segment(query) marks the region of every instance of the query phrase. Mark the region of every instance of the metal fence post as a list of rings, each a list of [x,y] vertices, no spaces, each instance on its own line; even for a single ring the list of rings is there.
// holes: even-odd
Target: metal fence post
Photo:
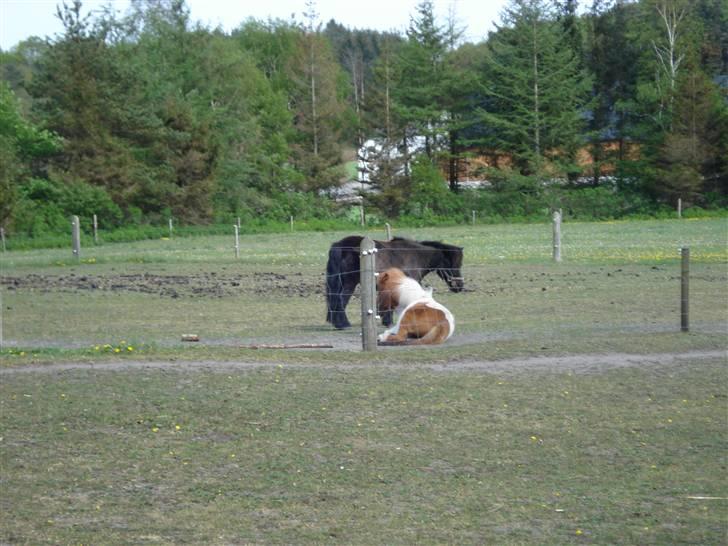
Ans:
[[[685,332],[689,332],[689,271],[690,251],[689,247],[682,247],[681,250],[682,257],[681,264],[681,331]]]
[[[362,345],[363,351],[375,351],[377,344],[376,319],[376,293],[375,270],[375,257],[376,249],[373,240],[366,236],[362,241],[360,247],[360,269],[362,336]]]

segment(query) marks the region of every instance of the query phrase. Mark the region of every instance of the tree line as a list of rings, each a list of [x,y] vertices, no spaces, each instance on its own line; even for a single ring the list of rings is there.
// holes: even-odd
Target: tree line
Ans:
[[[592,209],[592,214],[612,216],[653,211],[682,199],[685,206],[725,207],[728,190],[728,7],[723,0],[593,0],[580,6],[576,0],[510,0],[495,30],[481,43],[464,42],[457,20],[438,21],[430,0],[415,5],[405,34],[349,29],[334,21],[321,24],[314,0],[307,0],[303,20],[245,20],[231,33],[192,22],[185,0],[132,0],[129,11],[121,16],[108,9],[85,15],[81,0],[56,7],[64,32],[53,38],[31,38],[0,54],[0,226],[32,235],[66,228],[68,214],[98,215],[105,228],[132,223],[160,223],[171,215],[189,224],[298,218],[331,218],[346,214],[329,196],[344,181],[357,176],[347,168],[368,142],[367,208],[383,217],[466,218],[472,210],[503,217],[534,215],[551,208]],[[488,190],[465,190],[462,183],[465,176],[489,180]]]

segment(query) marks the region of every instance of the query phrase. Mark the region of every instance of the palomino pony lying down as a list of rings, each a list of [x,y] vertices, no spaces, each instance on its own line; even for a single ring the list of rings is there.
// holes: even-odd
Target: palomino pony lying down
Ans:
[[[395,309],[398,315],[397,323],[378,337],[379,345],[402,345],[437,344],[442,343],[450,337],[454,331],[454,318],[450,311],[432,298],[432,290],[426,290],[415,280],[407,276],[399,268],[391,268],[379,274],[377,281],[378,307],[380,311]]]

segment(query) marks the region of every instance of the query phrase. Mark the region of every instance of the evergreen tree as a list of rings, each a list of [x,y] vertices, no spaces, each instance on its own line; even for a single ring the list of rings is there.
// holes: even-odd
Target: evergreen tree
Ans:
[[[103,28],[93,24],[87,16],[82,16],[82,3],[78,0],[71,5],[62,4],[57,14],[64,26],[64,34],[51,44],[37,63],[37,70],[30,86],[35,111],[44,125],[64,138],[64,153],[54,164],[56,175],[67,182],[82,181],[105,188],[120,204],[124,201],[126,192],[136,184],[136,161],[125,137],[131,126],[125,99],[129,88],[136,86],[119,63],[115,62]]]
[[[450,189],[458,192],[462,163],[473,144],[477,144],[484,133],[484,128],[479,117],[472,114],[486,103],[478,75],[483,73],[484,45],[465,44],[456,49],[447,53],[448,68],[447,77],[444,81],[447,112],[446,121],[448,150],[443,154],[448,163],[447,174]]]
[[[692,204],[702,204],[702,198],[707,188],[728,187],[726,175],[726,137],[728,133],[728,107],[714,86],[698,68],[688,67],[676,85],[674,100],[674,112],[670,130],[666,135],[657,157],[656,193],[674,205],[680,197],[687,207]]]
[[[532,175],[539,179],[563,175],[578,168],[569,160],[573,155],[572,151],[582,144],[584,119],[590,83],[568,43],[562,26],[556,23],[550,6],[542,0],[513,0],[503,12],[502,24],[489,38],[483,85],[488,102],[482,113],[482,121],[491,128],[491,134],[484,139],[487,147],[510,154],[515,169],[525,175]]]
[[[393,88],[393,99],[400,116],[407,125],[407,137],[424,136],[424,151],[430,160],[434,159],[435,153],[442,145],[446,131],[444,127],[445,121],[443,102],[446,73],[445,57],[447,52],[448,38],[443,27],[439,26],[435,20],[433,2],[429,0],[423,0],[416,8],[417,14],[411,18],[407,34],[407,40],[400,49],[397,61],[400,80],[397,86]]]

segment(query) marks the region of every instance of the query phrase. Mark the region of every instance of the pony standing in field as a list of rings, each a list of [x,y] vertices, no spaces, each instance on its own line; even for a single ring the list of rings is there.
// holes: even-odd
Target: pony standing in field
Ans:
[[[426,290],[415,280],[406,276],[399,268],[391,268],[379,274],[377,281],[377,300],[379,309],[396,310],[399,318],[395,326],[382,333],[378,338],[379,345],[402,345],[439,344],[448,339],[454,331],[454,318],[449,310],[432,298],[432,289]]]
[[[463,247],[432,241],[416,241],[397,237],[389,241],[374,240],[375,246],[378,250],[376,257],[376,270],[380,272],[392,267],[397,267],[410,277],[418,281],[434,270],[439,277],[445,281],[452,292],[459,292],[463,290],[463,279],[461,271],[463,256]],[[326,282],[327,320],[337,329],[347,328],[351,326],[346,314],[345,309],[356,287],[360,281],[360,247],[363,236],[350,236],[331,244],[326,270]],[[383,325],[388,326],[392,324],[391,311],[384,311],[382,315]]]

